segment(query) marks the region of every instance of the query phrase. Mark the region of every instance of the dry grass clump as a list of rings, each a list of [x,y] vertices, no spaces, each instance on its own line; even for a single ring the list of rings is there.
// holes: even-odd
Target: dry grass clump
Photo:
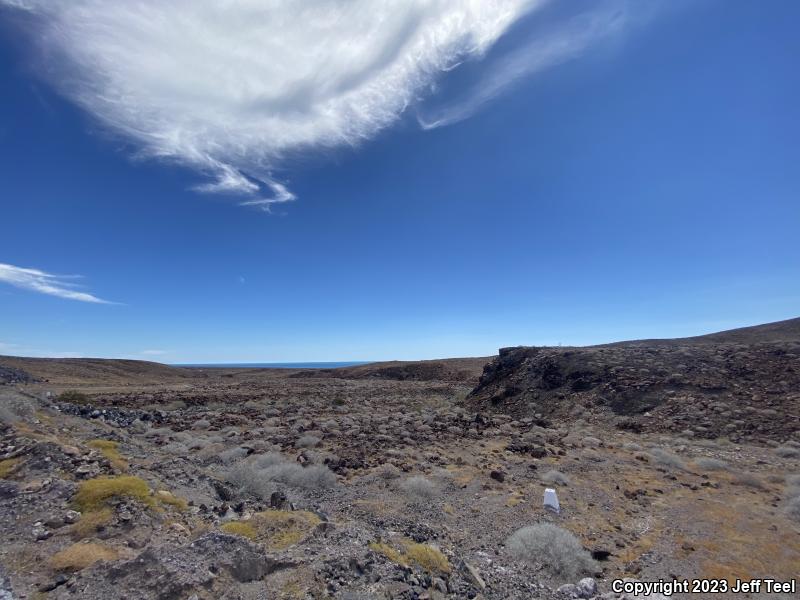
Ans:
[[[257,535],[256,531],[252,524],[246,521],[232,521],[223,524],[220,528],[227,533],[244,537],[255,541]]]
[[[432,546],[407,540],[401,542],[403,548],[402,552],[390,545],[379,541],[370,543],[369,548],[383,555],[391,561],[404,566],[415,564],[431,573],[450,573],[452,568],[447,557],[436,548]]]
[[[131,498],[149,506],[153,506],[153,500],[150,494],[150,490],[146,482],[140,478],[133,476],[121,476],[117,477],[100,477],[84,481],[79,484],[74,500],[75,507],[82,512],[97,510],[106,505],[110,499],[123,497]]]
[[[540,563],[547,572],[568,581],[574,581],[581,575],[594,572],[596,568],[596,564],[574,535],[568,531],[549,523],[539,523],[535,525],[524,527],[518,530],[508,538],[506,545],[512,555],[517,559],[532,563]]]
[[[221,526],[221,529],[231,534],[238,535],[263,543],[272,550],[283,550],[298,543],[307,537],[311,532],[321,521],[317,515],[309,511],[295,511],[270,510],[256,513],[248,520],[228,522]]]
[[[178,497],[166,490],[160,490],[155,493],[155,498],[163,504],[174,507],[182,512],[186,511],[188,508],[188,503],[184,498]]]
[[[702,471],[726,471],[730,469],[730,465],[726,462],[718,459],[710,458],[699,458],[694,461],[697,468]]]
[[[56,402],[62,403],[64,402],[74,404],[85,404],[89,403],[90,399],[87,395],[81,392],[74,390],[68,390],[59,394],[56,398]]]
[[[420,543],[408,542],[404,544],[405,546],[405,555],[412,561],[427,571],[432,572],[450,573],[452,569],[447,557],[442,554],[439,550],[429,545]]]
[[[102,530],[111,520],[113,516],[113,511],[108,507],[83,514],[79,520],[71,526],[69,530],[70,534],[74,539],[79,540],[89,537]]]
[[[662,466],[684,470],[686,469],[686,465],[680,457],[661,448],[652,448],[649,452],[649,457],[654,463]]]
[[[50,560],[50,564],[54,569],[59,570],[75,571],[83,569],[99,561],[111,561],[116,560],[119,556],[118,552],[112,548],[96,543],[88,542],[90,543],[76,543],[57,553]]]
[[[410,500],[415,502],[424,501],[429,501],[438,496],[439,491],[435,485],[429,480],[422,476],[412,476],[404,481],[400,486],[403,492],[408,496]]]
[[[4,479],[12,475],[16,470],[21,461],[19,458],[11,458],[0,461],[0,479]]]
[[[112,466],[117,469],[123,471],[127,469],[128,464],[123,458],[118,449],[119,443],[115,441],[102,439],[97,439],[87,442],[87,445],[92,448],[99,450],[104,457],[109,460]]]
[[[570,481],[568,477],[564,474],[559,471],[555,470],[550,470],[542,475],[542,480],[548,483],[556,485],[565,486],[569,485]]]

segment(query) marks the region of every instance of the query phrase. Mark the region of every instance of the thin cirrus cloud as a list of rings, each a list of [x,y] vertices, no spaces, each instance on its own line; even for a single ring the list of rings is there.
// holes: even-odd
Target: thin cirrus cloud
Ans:
[[[0,263],[0,281],[19,288],[67,299],[91,303],[108,304],[114,303],[99,298],[89,293],[76,290],[76,284],[72,282],[77,276],[65,276],[51,274],[38,269],[17,267],[9,264]]]
[[[243,195],[242,204],[268,209],[271,204],[295,200],[295,194],[273,174],[286,159],[317,149],[357,145],[396,121],[404,111],[435,90],[436,78],[466,61],[482,58],[515,23],[551,4],[551,0],[315,0],[301,3],[291,0],[199,0],[116,2],[105,0],[0,0],[21,14],[38,44],[43,76],[110,129],[135,142],[141,154],[190,166],[209,177],[197,190]],[[536,41],[508,59],[484,90],[432,120],[420,122],[426,128],[463,119],[519,77],[540,70],[582,50],[597,34],[557,25],[544,41]]]

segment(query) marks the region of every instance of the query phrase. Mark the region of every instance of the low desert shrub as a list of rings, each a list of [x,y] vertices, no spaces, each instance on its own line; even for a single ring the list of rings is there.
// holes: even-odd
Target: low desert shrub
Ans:
[[[565,486],[569,485],[570,481],[568,477],[564,474],[556,470],[550,470],[542,475],[542,480],[548,483],[556,485]]]
[[[506,545],[511,554],[517,559],[532,563],[540,563],[547,572],[567,581],[575,581],[580,575],[595,572],[596,564],[574,535],[568,531],[549,523],[540,523],[535,525],[525,527],[518,530],[508,538]]]
[[[638,452],[642,450],[642,446],[636,443],[632,442],[628,442],[623,445],[623,449],[633,452]]]
[[[96,543],[76,543],[62,550],[51,557],[50,562],[51,566],[57,570],[75,571],[83,569],[99,561],[111,561],[116,560],[119,556],[117,551],[112,548]]]
[[[755,474],[747,472],[735,472],[733,475],[733,481],[735,484],[758,489],[764,489],[764,482]]]
[[[800,458],[800,448],[795,447],[787,445],[776,447],[774,451],[779,457],[793,459]]]
[[[321,442],[321,438],[311,435],[307,435],[300,437],[295,443],[296,448],[312,448],[318,446]]]
[[[77,509],[82,512],[96,510],[102,508],[111,498],[126,497],[134,499],[148,505],[153,505],[153,500],[150,496],[150,490],[146,482],[140,478],[132,476],[120,476],[118,477],[100,477],[84,481],[79,484],[74,500]]]
[[[383,463],[376,471],[376,475],[382,479],[387,480],[391,480],[399,478],[401,474],[401,471],[398,467],[391,463]]]
[[[176,456],[180,456],[185,457],[190,455],[189,448],[186,444],[179,442],[172,442],[162,447],[164,452]]]
[[[682,470],[686,470],[686,465],[680,457],[661,448],[652,448],[649,452],[650,459],[656,464],[663,466]]]
[[[785,512],[789,518],[800,523],[800,494],[788,500],[784,508]]]
[[[412,476],[404,481],[400,486],[402,490],[410,500],[416,502],[433,500],[438,494],[438,490],[432,482],[423,476]]]
[[[724,471],[730,469],[730,465],[726,462],[718,459],[710,458],[699,458],[694,461],[698,469],[702,471]]]
[[[220,452],[218,456],[219,460],[224,464],[230,464],[243,458],[247,456],[248,450],[244,448],[239,447],[235,447],[230,449]]]
[[[279,455],[269,453],[259,457],[252,461],[242,461],[233,466],[225,475],[225,480],[237,487],[239,491],[251,494],[266,499],[276,490],[278,484],[283,484],[287,486],[308,491],[315,491],[330,488],[336,486],[336,475],[324,465],[312,465],[305,468],[299,464],[286,461]]]

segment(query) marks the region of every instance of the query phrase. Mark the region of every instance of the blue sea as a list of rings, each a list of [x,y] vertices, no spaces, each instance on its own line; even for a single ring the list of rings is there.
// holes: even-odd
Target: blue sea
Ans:
[[[337,368],[367,364],[371,361],[352,361],[348,362],[290,362],[280,363],[276,362],[272,363],[215,363],[193,364],[175,364],[172,366],[196,368],[244,368],[261,369],[265,368],[288,369],[316,369]]]

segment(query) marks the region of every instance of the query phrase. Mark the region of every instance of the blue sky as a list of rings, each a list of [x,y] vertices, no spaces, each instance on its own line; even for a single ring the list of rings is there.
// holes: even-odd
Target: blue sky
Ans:
[[[504,13],[486,14],[464,2],[466,31],[441,29],[455,2],[400,17],[396,28],[346,52],[365,30],[353,15],[339,15],[329,57],[307,66],[317,41],[299,31],[274,44],[293,68],[255,65],[262,52],[247,35],[217,70],[190,69],[182,62],[220,45],[167,31],[131,31],[137,15],[53,9],[45,3],[0,1],[0,144],[2,228],[0,239],[0,353],[17,355],[129,357],[174,362],[213,362],[410,359],[494,354],[501,345],[594,344],[622,339],[689,335],[800,316],[800,35],[800,4],[791,0],[751,1],[507,3]],[[195,32],[230,43],[240,41],[235,24],[197,12]],[[132,53],[140,39],[154,40],[174,62]],[[267,28],[290,14],[249,17]],[[77,31],[80,38],[51,39],[60,30]],[[91,37],[110,25],[120,30],[116,35]],[[384,17],[396,17],[390,3],[379,3]],[[98,0],[75,0],[91,8],[104,5]],[[429,41],[449,39],[444,49]]]

